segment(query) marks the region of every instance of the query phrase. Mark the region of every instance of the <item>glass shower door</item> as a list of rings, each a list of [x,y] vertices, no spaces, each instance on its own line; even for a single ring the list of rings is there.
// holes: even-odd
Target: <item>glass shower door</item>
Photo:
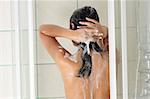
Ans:
[[[148,0],[144,0],[146,1],[139,0],[137,4],[137,11],[138,9],[137,16],[137,20],[138,18],[137,24],[138,40],[138,62],[137,67],[136,78],[135,99],[149,99],[150,97],[150,38],[149,40],[150,36],[150,12],[149,14],[150,8],[150,1]]]
[[[135,0],[127,0],[119,1],[121,0],[116,0],[115,3],[115,20],[116,24],[115,28],[116,32],[116,46],[117,52],[116,50],[117,62],[117,91],[118,95],[117,99],[134,99],[135,91],[136,72],[138,55],[138,37],[137,28],[136,9],[137,1]]]
[[[115,25],[116,33],[116,47],[118,51],[119,54],[117,56],[121,57],[119,58],[121,59],[117,68],[117,79],[118,99],[148,99],[150,98],[149,93],[150,92],[149,88],[150,84],[149,80],[150,76],[149,75],[150,59],[149,51],[150,45],[149,41],[150,35],[149,29],[150,29],[149,24],[150,20],[149,18],[150,12],[149,14],[150,9],[149,7],[150,3],[149,0],[128,0],[124,1],[116,0],[115,5],[115,17],[116,27]]]

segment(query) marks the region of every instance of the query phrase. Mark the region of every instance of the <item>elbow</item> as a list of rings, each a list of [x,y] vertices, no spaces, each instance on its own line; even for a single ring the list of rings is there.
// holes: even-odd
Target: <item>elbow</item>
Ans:
[[[41,25],[39,28],[39,35],[52,36],[53,26],[50,24],[43,24],[45,25]]]
[[[39,28],[39,33],[41,34],[45,34],[46,32],[46,27],[45,29],[46,26],[45,25],[41,25]]]
[[[53,25],[51,24],[43,24],[45,25],[41,25],[39,28],[39,33],[41,34],[50,35],[51,31],[53,31]]]

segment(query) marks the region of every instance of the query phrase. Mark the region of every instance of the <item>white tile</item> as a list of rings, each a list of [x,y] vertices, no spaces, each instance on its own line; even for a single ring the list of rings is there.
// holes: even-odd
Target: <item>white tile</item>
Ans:
[[[15,80],[14,76],[15,78],[14,71],[14,67],[10,66],[1,66],[0,69],[0,99],[14,99],[15,94],[14,90],[15,92],[15,81],[14,78]]]
[[[0,46],[1,44],[0,53],[0,64],[12,64],[12,45],[11,41],[12,43],[11,36],[11,32],[0,32]]]
[[[100,23],[103,25],[106,25],[107,27],[108,21],[108,16],[107,5],[107,1],[103,0],[79,0],[78,3],[78,7],[80,8],[86,6],[90,6],[94,7],[97,11],[100,19]]]
[[[39,97],[63,97],[65,96],[64,92],[64,88],[63,83],[59,69],[57,66],[58,65],[39,65],[38,68],[38,90],[39,94],[38,92]]]
[[[49,1],[47,0],[43,1],[39,0],[38,2],[37,0],[37,23],[39,28],[39,25],[44,24],[56,24],[64,27],[69,28],[69,20],[72,13],[76,8],[76,1],[74,0],[59,0],[53,1],[55,0],[49,0]]]
[[[0,19],[0,30],[7,30],[11,29],[11,15],[10,8],[11,10],[10,5],[10,0],[4,1],[6,0],[2,0],[1,2],[0,0],[0,16],[1,14]]]

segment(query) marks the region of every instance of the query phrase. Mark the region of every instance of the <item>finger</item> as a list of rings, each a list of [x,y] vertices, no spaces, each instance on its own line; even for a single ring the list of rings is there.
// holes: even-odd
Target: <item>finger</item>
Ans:
[[[103,38],[103,36],[95,35],[91,36],[97,38]]]
[[[90,18],[86,17],[86,20],[92,22],[96,24],[99,22],[95,20]]]
[[[93,38],[96,39],[103,39],[103,37],[101,36],[95,36],[94,34]]]
[[[88,33],[91,33],[96,34],[94,33],[98,34],[98,30],[96,29],[87,28],[84,30]]]
[[[91,27],[95,27],[95,24],[94,24],[90,22],[80,22],[82,21],[78,22],[83,25],[85,25]]]
[[[105,34],[97,32],[97,33],[94,34],[98,36],[103,36]]]
[[[78,29],[87,29],[85,28],[90,29],[96,29],[94,27],[84,26],[77,26]]]
[[[76,28],[83,29],[87,28],[87,26],[76,26],[78,27]]]

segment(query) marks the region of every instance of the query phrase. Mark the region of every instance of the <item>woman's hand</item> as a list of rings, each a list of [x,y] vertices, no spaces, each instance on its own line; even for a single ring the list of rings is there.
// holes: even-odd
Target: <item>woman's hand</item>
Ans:
[[[100,36],[101,38],[103,34],[99,33],[98,34],[98,30],[93,28],[83,27],[85,28],[80,28],[76,30],[74,30],[78,35],[75,41],[78,42],[85,42],[90,41],[88,42],[92,41],[90,42],[94,41],[92,42],[97,41],[98,38],[99,40]]]
[[[107,37],[108,33],[107,35],[107,28],[103,26],[101,26],[101,24],[97,21],[93,19],[89,18],[86,18],[87,21],[90,21],[88,22],[84,22],[80,21],[79,23],[83,25],[87,25],[85,26],[80,26],[80,28],[86,28],[84,27],[92,28],[98,30],[99,34],[102,34],[100,38],[98,39],[101,39]]]

